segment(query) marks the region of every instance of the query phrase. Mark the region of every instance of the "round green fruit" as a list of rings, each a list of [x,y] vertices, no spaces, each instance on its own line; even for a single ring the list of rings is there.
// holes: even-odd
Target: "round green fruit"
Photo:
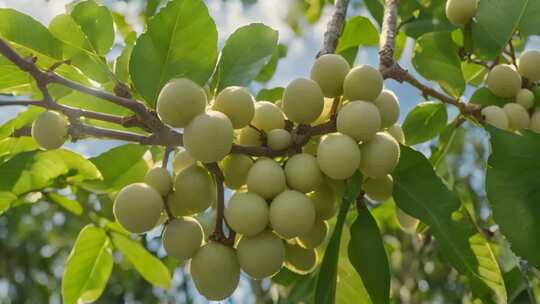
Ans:
[[[419,223],[419,220],[409,215],[403,211],[399,208],[396,207],[396,216],[398,223],[402,229],[404,231],[412,234],[416,232],[416,229]]]
[[[196,83],[186,78],[178,78],[170,81],[163,87],[158,97],[156,108],[158,115],[163,122],[177,128],[182,128],[187,126],[194,117],[204,112],[207,102],[207,97],[204,90]]]
[[[283,241],[274,232],[267,230],[251,237],[243,236],[238,243],[237,248],[237,252],[238,260],[242,270],[254,279],[260,280],[273,275],[281,269],[285,258],[285,246]]]
[[[235,86],[224,88],[217,96],[213,108],[215,110],[224,113],[231,120],[234,129],[238,129],[248,125],[254,116],[254,99],[250,92],[246,88]]]
[[[247,176],[249,171],[253,164],[253,160],[248,156],[240,154],[228,154],[221,162],[221,167],[224,177],[224,181],[226,186],[231,189],[239,189],[246,184]]]
[[[323,176],[318,164],[317,160],[313,155],[302,153],[290,157],[285,166],[285,173],[288,186],[303,193],[311,192],[320,185],[323,179]]]
[[[236,142],[240,145],[249,146],[262,146],[261,135],[257,130],[249,126],[247,126],[239,130],[237,130]]]
[[[202,244],[204,237],[203,230],[198,221],[191,217],[180,217],[182,218],[177,218],[167,223],[163,232],[162,239],[164,248],[167,254],[168,255],[180,261],[185,261],[193,257]]]
[[[529,129],[537,133],[540,133],[540,110],[538,110],[534,112],[534,113],[531,117],[530,126],[529,124]]]
[[[174,159],[173,162],[173,168],[175,173],[178,173],[187,168],[191,166],[196,164],[196,161],[185,148],[180,148],[180,151],[176,154]]]
[[[350,70],[350,66],[346,60],[342,56],[334,54],[325,54],[316,59],[311,70],[311,79],[318,83],[325,97],[340,97],[343,93],[343,86],[344,80]]]
[[[60,148],[64,143],[68,136],[68,127],[69,125],[67,119],[59,113],[51,111],[46,111],[41,113],[32,124],[31,131],[31,136],[42,149],[51,150]]]
[[[286,186],[286,178],[283,170],[278,163],[271,159],[263,158],[256,161],[249,171],[247,178],[247,186],[249,191],[256,193],[266,199],[271,199],[283,191]]]
[[[344,81],[344,96],[347,100],[352,101],[360,100],[371,101],[375,100],[381,93],[383,86],[383,78],[379,71],[369,65],[364,64],[353,68],[347,75]]]
[[[214,184],[211,176],[209,172],[203,168],[198,166],[191,166],[178,174],[175,180],[172,196],[168,201],[172,212],[177,216],[183,216],[195,214],[206,210],[215,200],[216,196]]]
[[[381,117],[377,106],[370,102],[362,101],[354,101],[346,104],[338,113],[336,122],[337,130],[342,133],[350,136],[358,142],[362,141],[363,142],[370,140],[381,128]]]
[[[205,163],[216,162],[224,158],[230,152],[233,141],[233,129],[231,121],[223,113],[215,111],[209,111],[195,117],[184,130],[183,140],[186,150],[196,159]]]
[[[499,107],[494,105],[490,105],[482,109],[481,113],[485,120],[485,122],[491,125],[501,129],[505,130],[509,128],[509,121],[508,117],[503,109]]]
[[[477,0],[448,0],[446,3],[446,15],[449,21],[456,26],[460,26],[465,25],[470,22],[470,21],[474,16],[476,12]]]
[[[336,198],[334,193],[330,186],[329,187],[324,181],[316,190],[307,194],[314,206],[317,220],[327,220],[331,218],[335,215],[337,211],[337,207]]]
[[[161,195],[155,189],[144,183],[134,183],[123,188],[117,195],[114,202],[113,211],[115,217],[122,227],[133,233],[144,233],[154,228],[159,220],[164,204]]]
[[[158,167],[154,167],[148,171],[144,178],[144,182],[152,187],[159,192],[162,196],[166,196],[170,191],[172,187],[172,180],[170,174],[166,168]]]
[[[496,96],[506,98],[510,98],[516,96],[519,91],[521,87],[522,82],[520,74],[510,65],[505,64],[501,64],[494,67],[489,73],[487,79],[487,84],[490,91]]]
[[[377,107],[379,111],[381,120],[381,125],[383,128],[387,128],[391,126],[397,122],[400,113],[400,109],[398,99],[396,95],[391,91],[387,90],[383,90],[379,96],[375,99],[374,103]]]
[[[315,222],[315,209],[313,204],[307,196],[300,192],[292,190],[286,190],[275,197],[270,206],[270,219],[271,227],[282,237],[288,239],[307,234],[311,231]]]
[[[535,98],[534,93],[527,89],[521,89],[516,96],[516,103],[520,104],[521,105],[526,109],[530,109],[534,106],[535,102]]]
[[[398,143],[392,136],[385,132],[378,132],[372,140],[362,145],[361,148],[362,159],[359,167],[364,176],[374,178],[383,177],[392,172],[392,171],[398,162],[400,154],[400,148]]]
[[[264,101],[259,101],[255,103],[255,113],[251,124],[257,128],[266,132],[268,132],[274,129],[283,129],[285,125],[285,122],[282,110],[276,105],[270,102]]]
[[[295,244],[285,244],[285,266],[290,270],[296,273],[301,274],[305,274],[309,273],[314,270],[317,262],[317,257],[318,255],[316,249],[306,249],[299,246]]]
[[[224,213],[228,225],[235,231],[246,236],[253,236],[263,231],[267,227],[269,220],[269,210],[267,202],[257,194],[249,192],[236,192],[230,199]]]
[[[240,266],[235,251],[231,248],[216,242],[210,242],[199,249],[191,261],[190,266],[190,273],[196,288],[206,299],[213,301],[219,301],[228,297],[234,292],[238,285],[240,277]]]
[[[267,145],[273,150],[277,151],[281,151],[287,149],[290,145],[292,141],[292,138],[291,133],[284,129],[274,129],[267,133]]]
[[[514,130],[521,130],[530,126],[530,119],[529,115],[527,111],[521,104],[515,103],[509,103],[504,105],[503,109],[506,114],[508,118],[509,123],[509,127]]]
[[[378,201],[384,201],[388,199],[392,196],[393,192],[393,179],[391,175],[387,175],[379,178],[367,178],[363,183],[363,189],[368,197],[373,200]]]
[[[523,52],[519,58],[518,65],[518,69],[520,74],[524,77],[531,81],[536,81],[540,80],[540,51],[536,50],[530,50]]]
[[[299,78],[292,81],[286,88],[283,95],[283,104],[282,106],[285,114],[290,120],[297,123],[308,124],[316,120],[322,112],[324,105],[324,97],[320,88],[316,82],[312,80],[303,78]]]
[[[397,142],[401,144],[405,144],[405,136],[403,131],[400,125],[396,124],[394,124],[387,129],[387,133],[389,133]]]
[[[314,249],[322,244],[326,238],[328,234],[329,230],[329,224],[325,221],[317,220],[313,226],[312,230],[308,233],[304,235],[299,236],[297,239],[299,245],[307,249]]]
[[[322,138],[317,151],[317,160],[320,168],[323,173],[333,179],[346,179],[353,175],[357,168],[360,161],[360,151],[357,142],[350,137],[341,133],[333,133],[327,135]]]

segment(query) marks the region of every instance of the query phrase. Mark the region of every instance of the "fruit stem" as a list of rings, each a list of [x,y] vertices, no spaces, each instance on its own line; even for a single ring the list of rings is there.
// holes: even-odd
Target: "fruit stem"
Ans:
[[[215,227],[213,232],[208,238],[212,240],[232,247],[234,242],[235,232],[228,226],[230,232],[229,237],[225,236],[223,228],[223,224],[225,223],[224,214],[224,210],[225,206],[224,201],[224,177],[222,172],[217,163],[208,163],[204,165],[213,175],[215,180],[217,193],[217,212]],[[231,236],[233,240],[231,244]]]

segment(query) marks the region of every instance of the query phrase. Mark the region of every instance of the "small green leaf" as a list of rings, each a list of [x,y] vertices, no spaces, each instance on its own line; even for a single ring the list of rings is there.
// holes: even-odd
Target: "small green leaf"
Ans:
[[[39,147],[32,137],[28,136],[24,136],[20,137],[11,137],[0,140],[0,162],[1,162],[18,154],[23,152],[32,151],[39,149]]]
[[[133,48],[133,45],[127,44],[122,51],[121,55],[115,60],[114,68],[114,72],[118,79],[123,82],[125,83],[129,83],[130,78],[129,73],[129,62]]]
[[[278,63],[280,59],[286,57],[288,50],[287,46],[283,44],[278,44],[278,45],[267,64],[263,67],[255,79],[258,82],[263,82],[261,83],[267,82],[274,76]]]
[[[14,194],[10,192],[4,191],[0,191],[0,215],[2,215],[6,210],[10,208],[12,202],[13,202],[17,200],[17,196]]]
[[[506,103],[510,102],[510,99],[507,99],[499,97],[495,95],[486,87],[482,87],[482,88],[477,89],[473,94],[470,99],[470,103],[475,104],[477,104],[483,106],[496,105],[501,107],[505,105]]]
[[[59,205],[68,211],[76,215],[81,215],[83,211],[83,207],[82,206],[78,201],[70,199],[64,196],[54,192],[50,192],[46,194],[49,199],[55,203]]]
[[[70,304],[92,302],[98,299],[102,293],[110,276],[113,266],[113,262],[109,239],[103,229],[91,225],[87,225],[81,230],[67,261],[62,280],[62,294],[64,304]]]
[[[261,89],[257,95],[255,100],[262,101],[266,101],[275,102],[281,99],[283,95],[284,89],[283,87],[274,87],[276,88],[266,89]]]
[[[346,21],[342,35],[339,39],[338,44],[336,49],[336,53],[340,53],[347,49],[354,47],[363,46],[377,46],[379,41],[379,35],[377,30],[368,18],[361,16],[356,16]]]
[[[466,62],[462,62],[462,64],[461,64],[464,77],[466,83],[474,86],[478,86],[482,84],[484,82],[485,74],[486,76],[488,70],[483,66],[482,65]]]
[[[446,107],[443,103],[429,102],[423,102],[414,107],[408,114],[402,126],[404,132],[407,145],[413,145],[427,141],[435,137],[445,128],[447,121],[447,112]]]
[[[124,235],[113,232],[112,235],[112,240],[115,247],[119,249],[146,281],[154,285],[166,289],[171,287],[172,283],[171,275],[167,267],[157,258],[152,255],[139,243],[130,239]]]
[[[260,73],[262,68],[269,62],[277,47],[278,37],[278,32],[263,24],[259,23],[254,23],[238,28],[226,41],[222,51],[215,75],[213,77],[212,83],[219,93],[223,88],[231,85],[248,86],[253,79]]]
[[[94,0],[89,0],[78,3],[71,12],[73,19],[80,27],[88,39],[95,53],[102,55],[106,55],[111,48],[114,41],[114,37],[113,18],[111,13],[107,7],[102,5],[98,5]]]

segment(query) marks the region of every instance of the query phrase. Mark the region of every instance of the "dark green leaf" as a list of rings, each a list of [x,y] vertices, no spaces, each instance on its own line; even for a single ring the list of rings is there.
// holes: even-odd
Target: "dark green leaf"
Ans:
[[[536,86],[532,89],[532,93],[533,92],[535,97],[535,101],[536,107],[540,107],[540,87]]]
[[[511,100],[503,98],[502,98],[495,95],[486,87],[482,87],[482,88],[477,89],[473,94],[470,99],[470,103],[477,104],[483,106],[496,105],[501,107],[503,106]]]
[[[536,0],[528,0],[528,3],[526,7],[523,12],[523,15],[520,21],[519,28],[521,33],[525,36],[540,35],[540,19],[536,17],[538,17],[540,13],[540,1]]]
[[[255,100],[262,101],[266,101],[275,102],[281,99],[283,95],[284,89],[283,87],[274,87],[276,88],[266,89],[261,89],[257,95]]]
[[[78,3],[71,12],[72,19],[80,26],[80,28],[85,34],[93,50],[96,54],[105,55],[111,49],[114,39],[113,17],[107,7],[102,5],[98,5],[94,0],[89,0]]]
[[[1,215],[10,207],[11,203],[17,200],[17,196],[10,192],[2,191],[0,191],[0,215]]]
[[[274,76],[279,60],[287,55],[288,50],[286,45],[282,44],[278,44],[278,45],[273,54],[270,60],[261,70],[255,79],[258,82],[267,82]]]
[[[372,16],[378,23],[380,25],[382,25],[382,21],[384,12],[384,8],[383,3],[379,0],[364,0],[364,3]]]
[[[59,205],[68,211],[76,215],[81,215],[83,211],[83,207],[82,206],[78,201],[70,199],[60,194],[54,192],[50,192],[46,194],[48,195],[47,196],[50,200]]]
[[[377,30],[368,18],[361,16],[356,16],[356,17],[349,19],[345,24],[343,32],[339,39],[337,47],[336,52],[339,53],[343,51],[352,47],[363,46],[377,46],[379,41],[379,35]]]
[[[447,121],[447,112],[446,107],[443,103],[429,102],[424,102],[415,106],[408,114],[402,126],[404,132],[407,145],[413,145],[427,141],[435,137],[445,128]]]
[[[340,55],[345,58],[345,59],[349,64],[350,66],[354,66],[355,61],[358,53],[359,47],[354,47],[343,50],[338,54]]]

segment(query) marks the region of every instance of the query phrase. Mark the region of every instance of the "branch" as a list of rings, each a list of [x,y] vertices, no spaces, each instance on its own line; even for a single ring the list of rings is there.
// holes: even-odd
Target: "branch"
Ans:
[[[335,0],[335,10],[330,21],[329,21],[327,25],[327,29],[324,35],[323,45],[316,57],[319,57],[326,54],[330,54],[335,52],[347,13],[347,9],[349,0]]]
[[[234,245],[234,236],[233,231],[229,226],[230,233],[229,238],[225,236],[223,229],[223,225],[225,221],[224,216],[224,210],[225,206],[224,201],[224,177],[222,172],[217,163],[209,163],[204,165],[213,175],[215,179],[217,194],[217,216],[214,231],[210,237],[211,240],[232,246]],[[233,236],[232,242],[230,237]]]

